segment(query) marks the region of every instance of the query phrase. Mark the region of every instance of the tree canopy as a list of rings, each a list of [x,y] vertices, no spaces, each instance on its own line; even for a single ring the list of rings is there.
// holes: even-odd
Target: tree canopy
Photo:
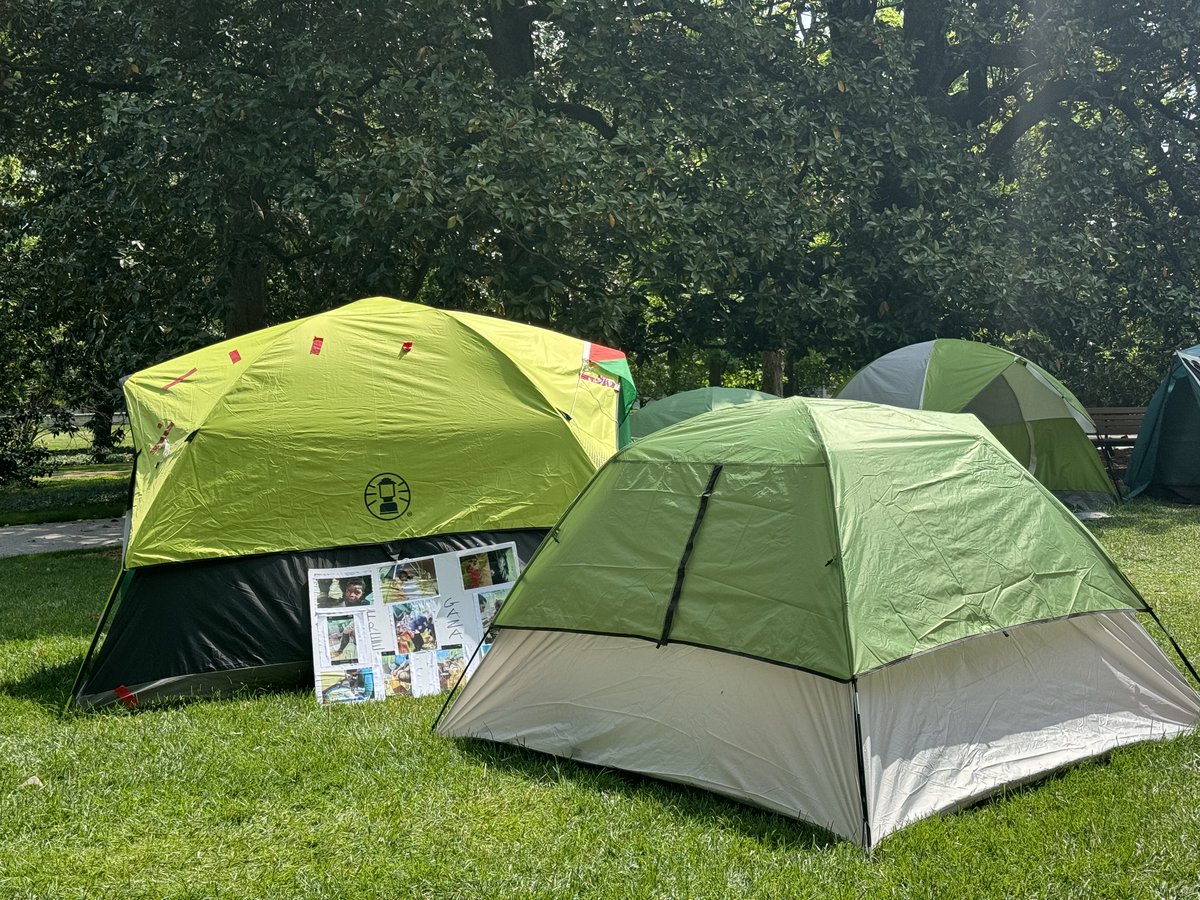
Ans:
[[[939,336],[973,336],[1017,346],[1056,371],[1090,402],[1143,402],[1167,348],[1196,341],[1200,195],[1197,3],[1154,0],[947,0],[786,2],[698,0],[481,0],[214,0],[200,5],[118,4],[110,0],[9,0],[0,21],[0,206],[0,293],[36,310],[77,402],[112,405],[117,375],[226,335],[378,293],[500,314],[619,344],[641,362],[709,353],[742,360],[766,354],[778,378],[787,362],[813,355],[850,367],[904,343]]]

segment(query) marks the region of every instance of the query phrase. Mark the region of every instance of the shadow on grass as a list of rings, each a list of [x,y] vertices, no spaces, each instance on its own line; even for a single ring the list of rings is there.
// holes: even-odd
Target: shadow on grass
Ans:
[[[1122,502],[1111,518],[1092,520],[1087,523],[1089,530],[1098,535],[1109,531],[1134,528],[1141,534],[1147,536],[1160,535],[1186,524],[1200,524],[1200,506],[1173,503],[1146,497],[1140,497]]]
[[[795,851],[830,850],[848,842],[817,826],[780,814],[756,808],[703,789],[635,773],[557,757],[512,745],[469,738],[453,738],[454,742],[461,751],[493,769],[519,774],[534,783],[566,783],[586,789],[620,794],[631,799],[651,800],[660,807],[683,816],[737,832],[772,850]]]
[[[61,712],[66,705],[73,683],[83,659],[82,655],[67,662],[39,667],[24,677],[11,682],[0,683],[0,693],[7,695],[19,700],[33,703],[55,713]]]

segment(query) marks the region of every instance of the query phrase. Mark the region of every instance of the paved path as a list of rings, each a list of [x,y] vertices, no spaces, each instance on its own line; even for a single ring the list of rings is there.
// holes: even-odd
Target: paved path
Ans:
[[[0,527],[0,557],[42,553],[64,550],[89,549],[120,546],[122,542],[123,518],[113,518],[48,524],[8,526]]]

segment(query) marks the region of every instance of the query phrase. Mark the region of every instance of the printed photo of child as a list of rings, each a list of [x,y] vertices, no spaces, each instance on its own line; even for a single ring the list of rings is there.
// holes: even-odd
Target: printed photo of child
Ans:
[[[410,660],[407,654],[396,654],[384,653],[382,657],[383,670],[385,674],[385,697],[403,697],[412,696],[412,680]]]
[[[487,556],[490,573],[490,583],[494,585],[510,583],[516,580],[517,574],[517,567],[512,547],[507,547],[502,549],[489,552]]]
[[[325,624],[329,657],[330,662],[336,664],[350,664],[358,662],[358,650],[356,636],[355,617],[351,615],[327,617]]]
[[[319,674],[322,703],[345,702],[358,702],[372,699],[374,692],[374,674],[370,668],[359,668],[332,672],[324,671]]]
[[[319,609],[363,606],[372,604],[373,596],[368,579],[362,575],[335,579],[319,579],[318,584],[318,593],[316,597],[316,604]]]
[[[483,634],[486,635],[510,590],[509,586],[489,591],[482,591],[477,595]]]
[[[479,553],[460,557],[460,563],[463,587],[468,590],[492,585],[491,572],[487,553]]]
[[[391,607],[396,635],[398,653],[402,654],[435,649],[437,645],[435,622],[436,601],[417,601],[419,602],[397,604]]]
[[[443,691],[449,690],[457,684],[464,669],[466,661],[462,647],[450,647],[437,651],[437,658],[438,673],[440,688]]]
[[[439,596],[439,591],[433,558],[427,558],[396,563],[380,567],[379,574],[383,598],[385,603],[405,602]]]

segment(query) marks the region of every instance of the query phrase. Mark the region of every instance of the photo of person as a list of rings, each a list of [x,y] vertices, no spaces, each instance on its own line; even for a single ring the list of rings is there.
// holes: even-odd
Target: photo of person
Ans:
[[[437,651],[437,658],[438,676],[441,691],[445,691],[454,687],[458,682],[465,668],[466,660],[462,647],[450,647]]]
[[[417,601],[419,602],[397,604],[391,607],[396,634],[398,652],[402,654],[435,649],[437,645],[434,613],[437,607],[436,601]]]
[[[353,576],[337,579],[318,579],[318,593],[315,601],[318,608],[354,607],[368,605],[373,602],[373,594],[369,592],[369,582],[365,576]]]
[[[472,555],[460,557],[460,564],[462,575],[462,583],[464,588],[469,590],[492,585],[491,570],[487,553],[478,553]]]
[[[513,550],[510,546],[505,548],[491,551],[487,554],[488,564],[490,571],[490,583],[496,585],[510,583],[516,580],[517,574],[517,567]]]
[[[325,622],[329,659],[332,664],[348,664],[358,662],[358,650],[356,636],[355,616],[351,615],[328,617]]]
[[[319,681],[322,703],[340,702],[357,702],[372,699],[374,692],[374,674],[370,668],[359,668],[332,672],[324,671],[319,674]]]
[[[506,587],[490,591],[482,591],[477,595],[483,634],[487,634],[497,614],[509,592],[510,588]]]
[[[412,676],[409,658],[407,654],[392,654],[388,653],[381,656],[384,674],[385,697],[403,697],[412,696]]]
[[[402,602],[435,597],[439,594],[433,558],[427,558],[396,563],[380,567],[379,575],[384,603]]]

